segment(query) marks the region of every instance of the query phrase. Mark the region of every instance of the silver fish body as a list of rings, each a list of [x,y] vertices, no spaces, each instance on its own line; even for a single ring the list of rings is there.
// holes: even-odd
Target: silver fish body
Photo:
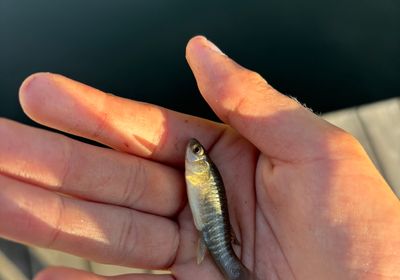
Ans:
[[[185,174],[189,204],[193,215],[195,225],[200,234],[200,243],[206,246],[216,264],[227,280],[246,280],[250,279],[250,275],[247,269],[241,262],[235,254],[232,247],[232,231],[230,223],[225,190],[221,176],[218,170],[207,154],[202,145],[196,139],[191,139],[187,145],[185,163]],[[205,252],[200,247],[198,254],[200,254],[200,263]]]

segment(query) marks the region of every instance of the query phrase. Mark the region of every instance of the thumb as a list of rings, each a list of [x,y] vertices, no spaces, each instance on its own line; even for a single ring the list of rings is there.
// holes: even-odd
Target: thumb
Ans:
[[[349,136],[320,118],[304,107],[295,100],[280,93],[269,85],[260,75],[242,67],[225,55],[213,44],[204,37],[198,36],[190,40],[186,49],[186,57],[196,79],[200,92],[221,120],[230,125],[234,128],[263,152],[273,158],[290,161],[307,160],[321,156],[321,149],[332,148],[336,142],[330,147],[327,141],[338,140],[338,137],[327,137],[333,134],[348,140]]]

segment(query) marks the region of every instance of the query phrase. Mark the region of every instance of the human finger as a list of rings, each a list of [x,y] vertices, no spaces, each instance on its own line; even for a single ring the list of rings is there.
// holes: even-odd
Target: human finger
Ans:
[[[174,259],[178,247],[179,239],[178,226],[172,221],[162,217],[139,212],[131,209],[81,200],[65,196],[0,175],[0,236],[19,242],[59,250],[99,262],[136,267],[161,269],[168,268]]]
[[[47,126],[87,138],[104,144],[118,150],[159,161],[173,163],[183,163],[184,155],[184,148],[189,138],[195,137],[211,143],[222,133],[224,126],[220,124],[191,116],[171,111],[154,105],[133,101],[108,94],[62,76],[48,73],[39,73],[31,76],[25,80],[20,89],[20,102],[26,114],[34,120]]]
[[[44,270],[40,272],[35,276],[34,280],[66,280],[70,279],[77,280],[173,280],[174,278],[170,275],[160,275],[138,274],[132,274],[112,276],[104,276],[98,275],[88,272],[70,268],[58,267],[52,267]]]
[[[182,206],[185,200],[185,187],[181,172],[173,168],[158,163],[134,156],[114,151],[110,149],[97,147],[74,140],[62,135],[23,125],[4,119],[0,119],[0,172],[26,182],[59,192],[89,200],[101,202],[123,206],[150,213],[169,216],[175,215]]]
[[[335,127],[324,121],[295,100],[280,93],[269,85],[260,75],[242,67],[224,54],[213,44],[202,36],[197,36],[188,43],[186,51],[187,60],[194,74],[201,92],[203,96],[216,113],[223,121],[232,126],[271,158],[282,159],[292,161],[304,160],[319,157],[322,145],[327,149],[341,144],[352,139]],[[327,139],[332,139],[332,146],[326,143]],[[328,135],[337,137],[327,137]]]

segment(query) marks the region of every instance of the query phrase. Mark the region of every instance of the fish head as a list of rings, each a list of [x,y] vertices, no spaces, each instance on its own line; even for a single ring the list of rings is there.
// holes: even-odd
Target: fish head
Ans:
[[[189,140],[189,141],[186,148],[185,165],[185,169],[190,172],[190,171],[194,173],[201,173],[206,172],[209,166],[208,165],[208,160],[206,152],[204,148],[200,143],[199,141],[193,138]]]

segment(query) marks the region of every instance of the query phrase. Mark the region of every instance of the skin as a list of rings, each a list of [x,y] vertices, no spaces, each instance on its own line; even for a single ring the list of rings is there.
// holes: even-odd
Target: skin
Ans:
[[[245,265],[260,279],[400,279],[400,203],[371,162],[360,145],[352,136],[322,120],[295,101],[279,93],[257,74],[238,65],[203,37],[195,37],[187,45],[186,56],[204,98],[225,124],[215,123],[162,108],[113,96],[58,75],[43,73],[30,76],[20,88],[20,100],[24,111],[35,121],[50,127],[102,143],[112,149],[92,146],[55,133],[33,128],[4,119],[0,120],[0,236],[21,242],[61,250],[102,262],[121,265],[171,270],[173,275],[155,276],[131,275],[119,276],[114,279],[222,279],[208,255],[200,266],[196,265],[196,247],[197,235],[186,199],[183,171],[185,147],[189,138],[197,138],[205,147],[222,174],[226,188],[232,225],[242,246],[234,248]],[[101,276],[63,268],[51,268],[40,273],[36,279],[107,279]]]

